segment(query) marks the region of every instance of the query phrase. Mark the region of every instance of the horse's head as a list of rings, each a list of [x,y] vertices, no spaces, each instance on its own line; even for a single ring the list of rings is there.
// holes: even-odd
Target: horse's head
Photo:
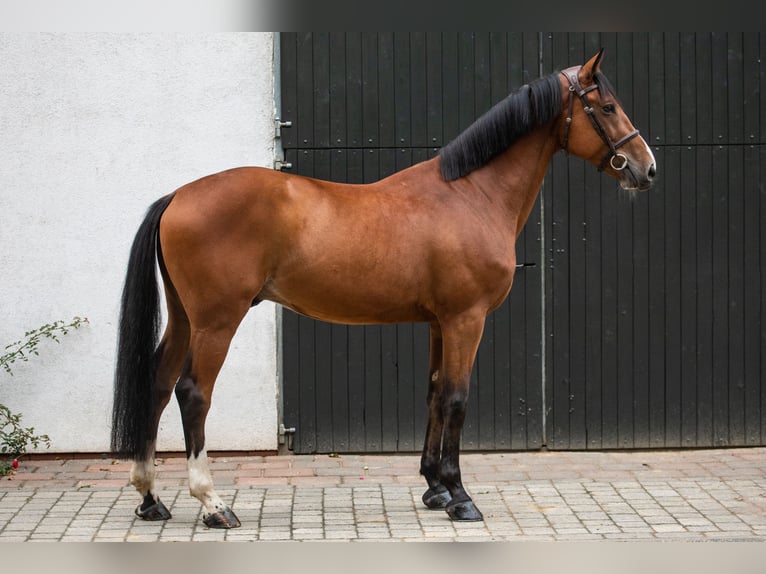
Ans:
[[[647,190],[651,188],[656,171],[656,162],[651,150],[627,116],[608,80],[600,70],[603,49],[584,65],[566,69],[561,72],[564,95],[563,103],[565,116],[561,131],[562,145],[565,150],[592,163],[619,180],[621,187],[627,190]]]

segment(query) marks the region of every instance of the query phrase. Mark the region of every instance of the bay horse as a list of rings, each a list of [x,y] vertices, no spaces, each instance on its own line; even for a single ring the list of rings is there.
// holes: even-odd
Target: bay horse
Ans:
[[[511,289],[516,264],[515,243],[531,211],[553,155],[562,149],[591,163],[617,179],[625,190],[649,190],[656,172],[655,157],[626,114],[601,69],[602,50],[585,63],[533,81],[510,94],[440,150],[435,157],[368,185],[339,184],[257,167],[236,168],[199,179],[154,202],[139,228],[131,249],[122,299],[114,385],[111,449],[118,458],[133,459],[130,481],[143,498],[135,513],[145,520],[165,520],[172,516],[156,494],[154,460],[159,419],[174,390],[182,413],[190,494],[202,502],[204,523],[211,528],[234,528],[241,522],[215,491],[205,450],[205,424],[214,384],[238,325],[251,307],[266,299],[322,321],[350,324],[430,323],[430,348],[427,428],[419,470],[428,486],[421,500],[430,509],[444,509],[453,521],[472,521],[484,518],[461,483],[459,452],[471,373],[487,315],[502,303]],[[166,296],[167,324],[160,340],[161,307],[155,266],[159,267]]]

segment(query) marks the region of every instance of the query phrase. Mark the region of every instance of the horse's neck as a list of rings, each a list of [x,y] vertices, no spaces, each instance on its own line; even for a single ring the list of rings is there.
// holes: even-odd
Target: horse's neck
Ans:
[[[543,182],[546,172],[554,154],[560,149],[554,125],[546,125],[522,137],[499,156],[485,166],[475,172],[475,181],[489,193],[496,194],[507,211],[508,217],[515,221],[516,235],[520,233],[528,218]]]

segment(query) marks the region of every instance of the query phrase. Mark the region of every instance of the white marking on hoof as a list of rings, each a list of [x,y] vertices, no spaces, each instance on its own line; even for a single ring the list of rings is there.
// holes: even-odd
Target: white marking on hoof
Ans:
[[[130,484],[134,486],[143,498],[150,492],[154,492],[155,466],[155,459],[152,453],[145,461],[134,461],[131,468],[130,475]],[[154,443],[149,447],[149,452],[154,453]]]
[[[211,474],[209,469],[206,451],[203,450],[198,456],[192,456],[187,460],[189,477],[189,490],[191,495],[200,500],[204,507],[203,517],[206,517],[213,513],[222,511],[227,508],[215,491]]]
[[[439,376],[439,370],[435,370],[431,377],[431,381],[434,382],[435,382],[438,380]]]

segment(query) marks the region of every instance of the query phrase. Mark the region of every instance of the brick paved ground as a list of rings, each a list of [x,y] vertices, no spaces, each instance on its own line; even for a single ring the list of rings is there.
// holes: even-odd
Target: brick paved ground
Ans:
[[[486,519],[478,523],[452,523],[443,511],[428,511],[419,500],[426,485],[418,474],[418,455],[381,455],[226,457],[211,458],[211,467],[219,494],[234,507],[243,527],[228,531],[210,530],[201,523],[201,505],[187,494],[185,459],[169,458],[158,460],[159,495],[174,515],[168,522],[141,522],[132,511],[140,500],[128,481],[129,464],[108,459],[78,459],[23,461],[17,475],[0,481],[0,541],[357,540],[445,541],[530,540],[766,540],[766,448],[648,452],[559,452],[464,454],[462,460],[464,482]]]

